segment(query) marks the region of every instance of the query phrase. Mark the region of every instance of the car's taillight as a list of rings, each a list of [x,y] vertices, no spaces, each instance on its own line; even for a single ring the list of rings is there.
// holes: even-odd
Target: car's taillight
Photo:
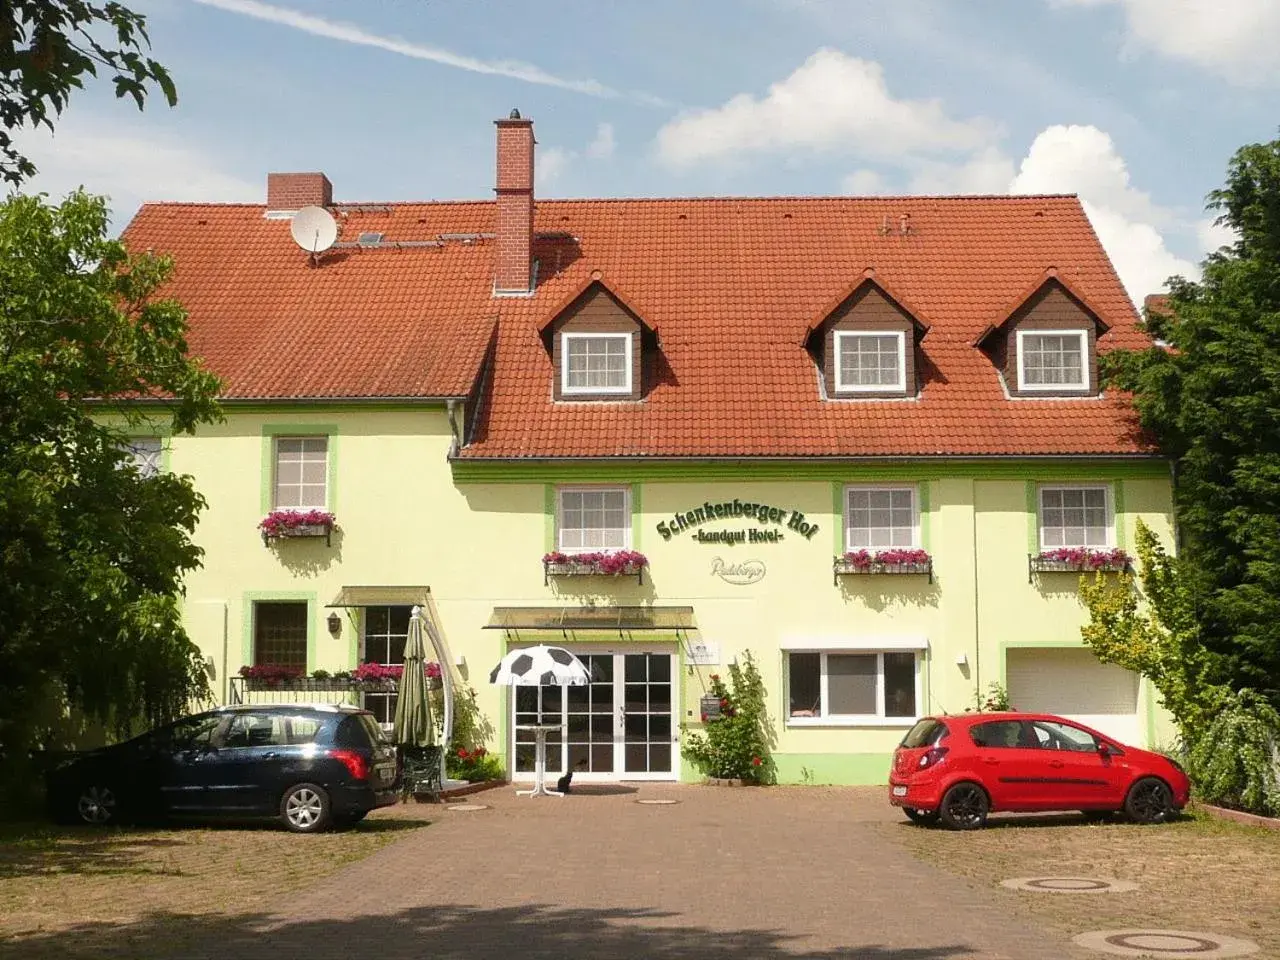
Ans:
[[[941,762],[949,751],[947,747],[934,747],[925,752],[920,758],[918,765],[918,769],[925,769]]]
[[[340,761],[347,768],[353,779],[360,781],[367,780],[369,772],[367,760],[362,754],[352,750],[337,749],[329,752],[332,758]]]

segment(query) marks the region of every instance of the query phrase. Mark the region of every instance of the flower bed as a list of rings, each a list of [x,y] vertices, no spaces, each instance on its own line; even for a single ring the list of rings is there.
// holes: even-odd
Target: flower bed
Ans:
[[[1122,549],[1059,548],[1042,552],[1029,558],[1031,572],[1069,572],[1073,573],[1101,571],[1106,572],[1121,572],[1129,569],[1132,561],[1130,556]]]
[[[334,514],[324,510],[300,510],[278,509],[269,513],[258,525],[265,543],[283,538],[323,537],[329,542],[336,521]]]
[[[545,554],[543,558],[544,572],[544,583],[552,576],[591,576],[600,575],[615,576],[622,575],[635,576],[643,583],[643,571],[648,565],[647,557],[638,551],[620,550],[620,551],[567,554],[558,551]]]
[[[376,691],[396,690],[403,673],[403,665],[387,665],[368,663],[349,671],[330,672],[318,669],[308,676],[302,668],[268,664],[243,666],[238,673],[245,680],[247,690],[278,689],[302,690],[318,692],[352,690]],[[431,687],[439,685],[441,676],[440,663],[430,662],[424,664],[424,672]]]
[[[833,569],[836,583],[840,575],[885,574],[908,574],[927,575],[932,583],[932,559],[928,552],[921,549],[893,549],[873,551],[863,550],[849,551],[833,560]]]

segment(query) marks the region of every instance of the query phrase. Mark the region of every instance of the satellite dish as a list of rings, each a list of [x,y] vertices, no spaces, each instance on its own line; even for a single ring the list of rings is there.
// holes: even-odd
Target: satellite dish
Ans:
[[[313,205],[300,208],[291,220],[291,234],[296,243],[303,249],[314,255],[330,248],[336,240],[338,231],[336,222],[332,215],[322,207]]]

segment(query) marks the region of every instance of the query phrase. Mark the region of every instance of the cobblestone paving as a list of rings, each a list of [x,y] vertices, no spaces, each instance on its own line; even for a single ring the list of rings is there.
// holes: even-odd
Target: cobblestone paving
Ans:
[[[470,811],[418,806],[379,815],[428,814],[433,824],[281,902],[264,903],[262,913],[191,922],[158,938],[157,930],[103,932],[86,956],[177,957],[217,960],[377,958],[381,960],[598,957],[673,960],[786,957],[886,960],[1071,960],[1098,956],[999,908],[997,895],[914,860],[891,839],[897,814],[886,805],[882,789],[830,788],[734,788],[659,784],[576,793],[566,798],[517,798],[508,786],[467,798],[489,808]],[[678,799],[674,805],[639,805],[641,799]]]

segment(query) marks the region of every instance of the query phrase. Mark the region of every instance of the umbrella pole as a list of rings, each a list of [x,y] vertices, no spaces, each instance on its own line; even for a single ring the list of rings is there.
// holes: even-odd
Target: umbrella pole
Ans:
[[[431,618],[426,615],[425,609],[421,609],[419,614],[436,655],[441,668],[442,689],[444,706],[440,758],[440,781],[443,785],[447,780],[446,762],[453,731],[454,693],[452,674],[452,665],[442,639],[439,635]]]

